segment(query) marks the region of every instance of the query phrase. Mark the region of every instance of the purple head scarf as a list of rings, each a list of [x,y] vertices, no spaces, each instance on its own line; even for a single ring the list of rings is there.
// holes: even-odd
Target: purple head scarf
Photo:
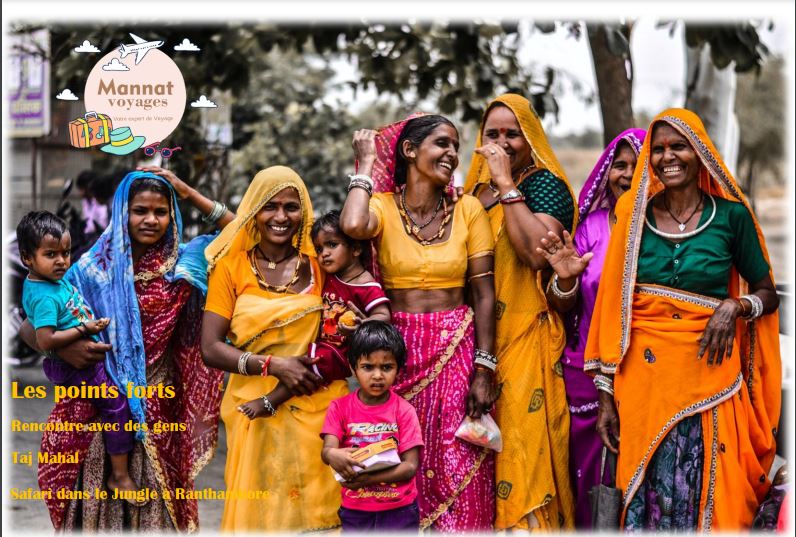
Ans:
[[[602,208],[609,208],[616,202],[608,186],[608,175],[613,162],[617,146],[623,141],[627,142],[637,157],[643,144],[646,131],[642,129],[633,128],[624,131],[611,141],[601,155],[580,192],[578,201],[579,213],[578,221],[582,222],[586,215],[595,210]]]

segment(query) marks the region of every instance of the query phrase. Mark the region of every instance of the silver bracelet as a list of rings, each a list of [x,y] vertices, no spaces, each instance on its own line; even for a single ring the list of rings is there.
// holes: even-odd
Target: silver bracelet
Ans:
[[[247,351],[241,354],[238,359],[237,367],[239,374],[243,375],[248,376],[249,374],[247,370],[247,366],[248,360],[252,353]]]
[[[746,295],[742,295],[741,299],[747,299],[750,303],[752,307],[751,311],[747,318],[750,320],[754,320],[762,316],[763,312],[763,306],[762,301],[757,295],[751,294]]]
[[[555,274],[552,279],[551,288],[555,296],[561,299],[566,299],[571,298],[575,296],[579,288],[579,279],[575,279],[575,285],[569,290],[565,292],[560,289],[558,285],[558,276],[559,275]]]
[[[201,219],[203,223],[208,224],[214,224],[226,213],[227,209],[226,205],[217,201],[213,201],[213,207],[211,211],[205,216]]]
[[[373,193],[371,184],[365,181],[357,179],[353,179],[350,183],[347,189],[348,192],[355,188],[360,188],[366,191],[370,197]]]
[[[497,357],[493,354],[481,349],[475,349],[475,355],[474,364],[481,365],[491,370],[491,371],[495,371],[497,366]]]
[[[274,416],[277,412],[276,408],[275,408],[269,400],[265,394],[263,397],[262,395],[262,400],[265,408],[270,414],[270,416]]]
[[[370,176],[363,174],[356,174],[354,175],[349,175],[349,180],[350,182],[355,180],[359,181],[363,181],[369,184],[371,189],[374,187],[374,181]]]
[[[522,198],[524,197],[520,191],[516,189],[511,189],[499,198],[499,202],[505,202],[511,200]]]
[[[602,391],[608,393],[612,395],[614,394],[613,384],[613,380],[607,376],[600,374],[594,376],[593,382],[595,386],[598,391]]]

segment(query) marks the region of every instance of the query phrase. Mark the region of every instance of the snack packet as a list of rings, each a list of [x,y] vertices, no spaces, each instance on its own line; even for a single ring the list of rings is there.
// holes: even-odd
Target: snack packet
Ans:
[[[497,452],[502,452],[502,437],[499,429],[493,418],[488,414],[484,414],[477,420],[466,416],[454,435],[465,441],[481,446],[489,448]]]

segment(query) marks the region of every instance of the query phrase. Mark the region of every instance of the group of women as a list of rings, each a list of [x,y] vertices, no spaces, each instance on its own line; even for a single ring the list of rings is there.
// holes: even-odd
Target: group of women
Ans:
[[[763,236],[745,198],[693,112],[667,109],[647,129],[622,132],[605,150],[577,200],[527,98],[506,93],[487,105],[463,194],[450,188],[460,149],[457,128],[443,116],[419,114],[385,128],[355,132],[353,146],[359,170],[349,184],[340,227],[354,239],[372,239],[375,265],[391,303],[392,321],[407,341],[408,359],[393,388],[417,409],[425,444],[418,479],[421,527],[443,531],[589,528],[591,516],[587,491],[599,482],[602,446],[618,454],[616,485],[623,491],[621,523],[626,529],[733,530],[750,526],[754,510],[767,491],[780,403],[777,301]],[[348,392],[343,380],[322,387],[304,353],[319,329],[323,278],[309,236],[314,213],[307,188],[295,171],[276,165],[255,175],[234,216],[161,169],[129,173],[115,195],[111,225],[68,275],[99,315],[113,317],[108,345],[81,340],[58,354],[77,366],[105,356],[117,377],[140,385],[171,384],[178,392],[176,398],[131,400],[135,420],[149,426],[133,458],[133,479],[153,490],[193,489],[193,478],[213,455],[220,413],[227,433],[226,491],[221,531],[267,530],[310,531],[338,526],[339,486],[321,460],[320,430],[328,403]],[[106,530],[120,528],[197,530],[197,502],[170,494],[139,507],[123,502],[93,499],[47,500],[55,529]],[[101,487],[105,468],[101,434],[50,432],[42,440],[43,451],[78,450],[80,463],[42,464],[38,478],[43,489]],[[459,440],[453,436],[462,419],[493,411],[504,439],[500,454]],[[249,421],[236,407],[267,392],[279,381],[285,382],[295,396],[271,417]],[[223,230],[182,244],[177,196],[189,199]],[[66,399],[54,408],[49,421],[91,420],[91,405]],[[186,423],[183,432],[153,432],[157,421]]]

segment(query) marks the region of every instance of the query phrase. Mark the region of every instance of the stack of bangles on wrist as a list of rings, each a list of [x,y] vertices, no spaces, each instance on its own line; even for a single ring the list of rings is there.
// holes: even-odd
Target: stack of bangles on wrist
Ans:
[[[741,309],[741,317],[748,320],[754,320],[762,316],[763,312],[763,307],[762,300],[757,295],[751,294],[741,296],[737,300]],[[746,312],[742,300],[746,299],[751,306],[750,312]]]
[[[366,175],[362,174],[357,174],[355,175],[349,175],[350,180],[347,191],[350,192],[354,188],[360,188],[366,191],[370,197],[373,193],[374,182],[372,178]]]
[[[508,204],[520,202],[525,202],[525,196],[521,192],[516,189],[512,189],[500,197],[499,200],[501,204]]]
[[[210,213],[205,216],[201,219],[203,223],[212,225],[219,221],[226,212],[228,210],[226,205],[217,201],[213,201],[213,207]]]
[[[265,359],[262,363],[261,377],[262,376],[268,376],[268,369],[272,360],[273,356],[269,354],[270,355],[266,355]]]
[[[497,357],[493,354],[481,349],[476,349],[474,363],[476,367],[481,366],[493,372],[496,370],[497,364]]]
[[[561,299],[566,299],[571,298],[577,293],[579,286],[579,280],[576,279],[574,285],[571,289],[567,291],[563,291],[559,288],[558,283],[559,279],[557,273],[552,278],[550,286],[554,295]]]
[[[609,376],[598,374],[594,376],[593,382],[595,386],[598,391],[602,391],[612,395],[614,394],[613,381]]]
[[[273,406],[265,394],[261,398],[263,402],[265,408],[270,414],[270,416],[274,416],[277,412],[276,408]]]
[[[248,351],[241,354],[238,359],[237,365],[238,373],[242,375],[248,376],[249,374],[247,368],[248,359],[252,356],[253,353]]]

